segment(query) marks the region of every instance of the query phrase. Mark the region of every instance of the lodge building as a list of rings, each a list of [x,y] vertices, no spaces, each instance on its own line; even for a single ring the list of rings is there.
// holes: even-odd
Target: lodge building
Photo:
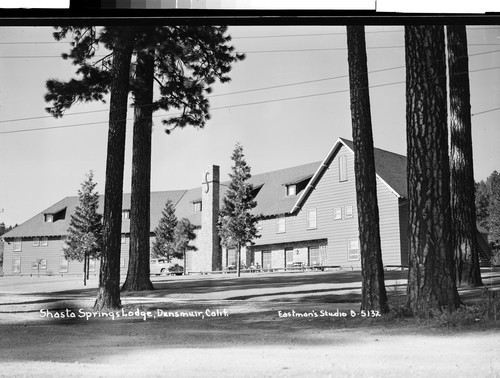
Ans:
[[[251,180],[257,205],[254,211],[259,217],[258,229],[260,237],[254,240],[255,244],[242,251],[242,265],[259,265],[263,269],[283,269],[295,266],[360,268],[359,239],[355,188],[353,143],[340,137],[322,161],[252,176]],[[221,183],[219,177],[219,167],[212,165],[202,174],[200,187],[187,190],[151,192],[151,246],[154,239],[154,230],[157,226],[168,198],[174,203],[177,219],[186,218],[197,226],[196,251],[188,251],[186,258],[186,273],[206,272],[224,270],[235,264],[235,251],[221,247],[216,226],[219,212],[227,187],[227,183]],[[81,274],[83,268],[82,263],[66,260],[62,251],[70,219],[78,203],[78,196],[65,198],[2,236],[4,242],[4,274]],[[376,148],[374,152],[377,177],[377,190],[380,218],[381,246],[384,266],[406,266],[408,261],[407,222],[406,157]],[[130,194],[123,194],[121,273],[126,274],[128,263],[130,219]],[[90,271],[98,272],[100,263],[91,260]],[[101,195],[99,209],[103,209],[103,199]]]

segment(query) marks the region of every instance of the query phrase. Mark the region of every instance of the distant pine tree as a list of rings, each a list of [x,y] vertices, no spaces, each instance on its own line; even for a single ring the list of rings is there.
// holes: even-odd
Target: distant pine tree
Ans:
[[[165,257],[169,260],[175,256],[175,248],[174,244],[175,238],[175,232],[178,222],[175,212],[174,206],[171,200],[168,199],[162,212],[162,216],[154,232],[156,237],[152,249],[153,256],[158,257]]]
[[[232,171],[229,175],[231,179],[226,195],[223,201],[223,206],[220,212],[218,227],[222,245],[226,247],[236,247],[237,253],[236,261],[237,265],[237,275],[240,276],[241,260],[241,247],[250,243],[258,237],[256,225],[258,221],[257,217],[250,212],[255,208],[257,204],[252,195],[253,185],[247,182],[251,177],[251,169],[247,164],[244,158],[243,147],[238,143],[236,145],[231,158],[235,164],[232,167]]]
[[[97,184],[93,182],[93,173],[91,170],[82,184],[82,188],[78,191],[79,197],[79,203],[76,208],[75,212],[71,217],[66,243],[63,249],[65,257],[70,260],[84,261],[84,286],[88,277],[88,272],[89,262],[91,258],[99,258],[103,247],[103,234],[102,215],[97,212],[98,207],[99,195],[94,189]]]
[[[489,222],[490,242],[492,242],[495,253],[500,253],[500,175],[496,170],[490,175],[491,191],[488,210],[489,210]]]
[[[183,271],[185,275],[186,269],[186,251],[194,251],[198,249],[196,247],[191,245],[190,242],[196,239],[196,233],[194,232],[196,228],[187,218],[182,218],[177,224],[174,235],[174,248],[175,252],[174,257],[183,258]]]

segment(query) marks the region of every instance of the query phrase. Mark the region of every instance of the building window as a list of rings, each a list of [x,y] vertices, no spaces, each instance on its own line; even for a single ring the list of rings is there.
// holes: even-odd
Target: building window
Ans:
[[[128,210],[122,210],[122,218],[125,219],[130,219],[130,210],[126,209]]]
[[[196,201],[198,202],[193,202],[193,208],[194,212],[201,212],[202,210],[202,202],[200,201]]]
[[[21,273],[21,258],[13,258],[12,261],[12,272],[15,273]]]
[[[60,272],[68,272],[68,268],[69,264],[67,259],[65,257],[63,253],[60,258]]]
[[[38,260],[39,259],[34,259],[32,262],[32,269],[38,270],[38,269],[42,270],[46,270],[47,268],[47,261],[46,259],[42,259]]]
[[[16,252],[21,252],[22,250],[22,239],[20,238],[15,238],[13,244],[13,251]]]
[[[42,237],[41,241],[41,245],[42,247],[44,246],[48,246],[48,237]]]
[[[359,240],[357,239],[348,239],[348,260],[358,260],[360,259],[359,248]]]
[[[53,221],[53,214],[44,214],[44,221],[50,223],[54,222]]]
[[[296,194],[296,185],[287,185],[286,188],[286,192],[287,196],[297,195]]]
[[[125,258],[120,258],[120,268],[125,268]]]
[[[307,229],[316,229],[317,227],[317,213],[315,208],[313,209],[308,209],[307,212]]]
[[[320,256],[320,248],[318,247],[310,247],[309,250],[309,264],[310,266],[314,266],[321,265]]]
[[[286,219],[284,215],[277,217],[277,233],[285,233],[286,231]]]
[[[236,249],[228,249],[227,252],[227,266],[236,266]]]
[[[259,220],[256,225],[256,229],[258,230],[262,230],[263,228],[263,221],[261,220]]]
[[[339,180],[340,182],[347,181],[347,157],[344,155],[340,156],[339,157]]]
[[[336,208],[334,208],[334,212],[333,216],[334,220],[342,219],[342,208],[340,207]]]
[[[125,234],[121,234],[121,244],[125,244],[126,242],[126,236]]]
[[[352,218],[353,216],[353,206],[346,206],[345,209],[345,218]]]
[[[36,247],[40,246],[40,239],[38,237],[34,237],[33,240],[33,246]]]

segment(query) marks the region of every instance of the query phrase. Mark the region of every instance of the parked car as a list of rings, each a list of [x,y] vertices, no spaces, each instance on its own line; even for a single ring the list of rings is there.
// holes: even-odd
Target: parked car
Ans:
[[[169,268],[169,273],[173,275],[182,275],[184,271],[183,267],[177,264],[174,265],[170,267]]]
[[[150,274],[153,275],[161,275],[169,273],[169,268],[173,267],[174,265],[173,263],[169,263],[166,259],[150,259]]]

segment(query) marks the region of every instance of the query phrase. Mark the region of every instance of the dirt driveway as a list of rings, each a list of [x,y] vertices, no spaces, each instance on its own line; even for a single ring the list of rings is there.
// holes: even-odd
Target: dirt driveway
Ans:
[[[405,320],[392,321],[383,316],[363,317],[359,312],[359,272],[325,272],[288,275],[251,275],[237,279],[233,276],[221,277],[154,277],[155,291],[129,294],[122,297],[124,310],[103,317],[91,312],[95,294],[95,280],[86,288],[82,288],[81,279],[61,277],[22,278],[0,277],[0,377],[98,376],[263,377],[399,377],[403,375],[422,377],[432,376],[439,377],[500,377],[500,334],[497,329],[470,328],[462,329],[433,328]],[[406,273],[390,272],[386,278],[391,299],[396,300],[404,288]],[[493,288],[498,287],[500,272],[484,272],[485,281]],[[476,297],[472,291],[462,291],[462,297],[472,300]]]

